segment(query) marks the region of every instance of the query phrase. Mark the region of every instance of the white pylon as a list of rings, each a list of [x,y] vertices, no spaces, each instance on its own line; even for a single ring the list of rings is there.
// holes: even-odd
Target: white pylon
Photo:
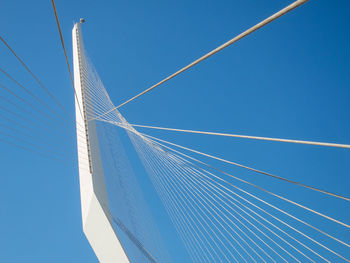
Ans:
[[[74,76],[74,83],[77,95],[75,101],[77,128],[77,139],[81,203],[83,230],[98,259],[102,263],[123,263],[130,262],[117,235],[112,225],[112,220],[109,207],[102,164],[100,156],[100,151],[96,128],[95,121],[87,122],[86,110],[85,109],[84,88],[85,83],[81,74],[82,67],[86,67],[86,62],[82,38],[81,26],[81,22],[75,24],[72,31],[73,39],[73,54]],[[81,115],[79,107],[82,111]]]

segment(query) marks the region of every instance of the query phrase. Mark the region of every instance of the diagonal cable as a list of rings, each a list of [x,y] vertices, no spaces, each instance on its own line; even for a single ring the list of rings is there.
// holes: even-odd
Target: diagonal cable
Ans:
[[[215,54],[236,42],[257,30],[261,28],[280,17],[286,14],[296,8],[310,0],[297,0],[291,4],[269,17],[257,24],[235,37],[218,47],[186,66],[182,68],[166,78],[154,85],[145,90],[128,100],[108,111],[90,120],[98,119],[103,116],[121,107],[143,95],[147,93],[169,80],[175,77],[185,71],[191,68],[199,63]]]
[[[348,144],[343,144],[333,143],[323,142],[311,141],[299,140],[289,139],[277,138],[267,137],[255,136],[236,134],[221,133],[215,132],[211,132],[194,130],[182,129],[172,128],[160,127],[144,125],[132,124],[128,124],[135,127],[147,128],[161,130],[172,131],[190,133],[198,134],[211,135],[240,138],[249,139],[280,142],[291,143],[304,144],[320,146],[333,147],[342,148],[346,148],[350,149],[350,145]]]
[[[61,43],[64,53],[67,66],[74,91],[75,96],[81,117],[82,117],[84,120],[83,115],[80,105],[75,87],[72,73],[69,62],[68,58],[64,41],[58,16],[56,8],[55,1],[53,0],[51,0],[54,12],[57,25],[60,37]]]
[[[57,99],[53,94],[39,79],[33,72],[24,62],[13,49],[5,40],[4,38],[0,36],[0,39],[10,51],[25,68],[29,73],[36,81],[45,91],[60,108],[72,119],[74,120],[72,116],[63,106]]]

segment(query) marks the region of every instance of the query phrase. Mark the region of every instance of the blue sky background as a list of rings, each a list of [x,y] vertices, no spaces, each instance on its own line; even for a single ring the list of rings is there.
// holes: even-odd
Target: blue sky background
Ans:
[[[253,135],[344,143],[350,143],[350,66],[349,1],[311,1],[306,4],[134,102],[122,108],[121,112],[130,123]],[[114,103],[119,104],[290,3],[284,0],[255,1],[78,1],[56,1],[64,36],[71,61],[71,30],[74,22],[83,16],[87,21],[83,28],[85,46]],[[79,187],[73,125],[50,125],[34,112],[24,114],[28,121],[19,121],[37,131],[32,139],[1,127],[2,131],[35,143],[38,150],[59,156],[61,163],[3,143],[0,148],[2,169],[0,191],[0,262],[98,262],[82,232],[81,225]],[[143,130],[148,133],[190,147],[344,195],[349,195],[350,180],[349,175],[350,150],[273,143]],[[74,99],[50,1],[15,1],[5,0],[0,3],[0,33],[69,111],[74,112]],[[275,182],[235,168],[236,172],[255,182],[293,198],[323,212],[349,223],[350,208],[347,203]],[[0,42],[0,66],[44,100],[49,100],[40,88]],[[324,228],[349,242],[349,232],[325,223]],[[25,98],[26,94],[1,75],[0,82]],[[349,256],[349,252],[333,244],[335,248]],[[2,118],[0,124],[10,124]],[[9,96],[2,89],[1,96]],[[15,117],[1,111],[1,115]],[[12,139],[2,133],[1,138]]]

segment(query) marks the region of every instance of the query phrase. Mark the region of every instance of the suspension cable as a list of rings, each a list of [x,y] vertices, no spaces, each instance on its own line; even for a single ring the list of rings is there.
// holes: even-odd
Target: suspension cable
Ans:
[[[141,134],[147,137],[150,137],[154,139],[162,141],[185,150],[193,152],[213,159],[233,165],[264,175],[280,180],[290,183],[312,190],[328,195],[341,199],[348,201],[350,201],[350,198],[348,197],[337,194],[324,190],[311,186],[294,181],[283,177],[279,176],[260,170],[247,166],[234,162],[215,156],[211,155],[192,149],[176,144],[147,135],[140,133]],[[109,121],[105,121],[116,125],[125,129],[129,128],[124,125]]]

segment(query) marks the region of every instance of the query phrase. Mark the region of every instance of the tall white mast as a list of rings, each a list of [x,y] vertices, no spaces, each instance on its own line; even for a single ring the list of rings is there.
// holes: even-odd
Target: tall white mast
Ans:
[[[77,95],[75,101],[77,128],[77,140],[81,202],[83,230],[98,259],[102,263],[119,263],[130,262],[120,242],[112,225],[112,219],[108,202],[103,169],[100,154],[99,144],[96,130],[95,121],[87,121],[86,109],[84,92],[86,83],[82,76],[82,69],[86,66],[86,62],[82,38],[81,26],[83,21],[74,25],[72,33],[73,37],[73,53],[74,75],[74,83]]]

